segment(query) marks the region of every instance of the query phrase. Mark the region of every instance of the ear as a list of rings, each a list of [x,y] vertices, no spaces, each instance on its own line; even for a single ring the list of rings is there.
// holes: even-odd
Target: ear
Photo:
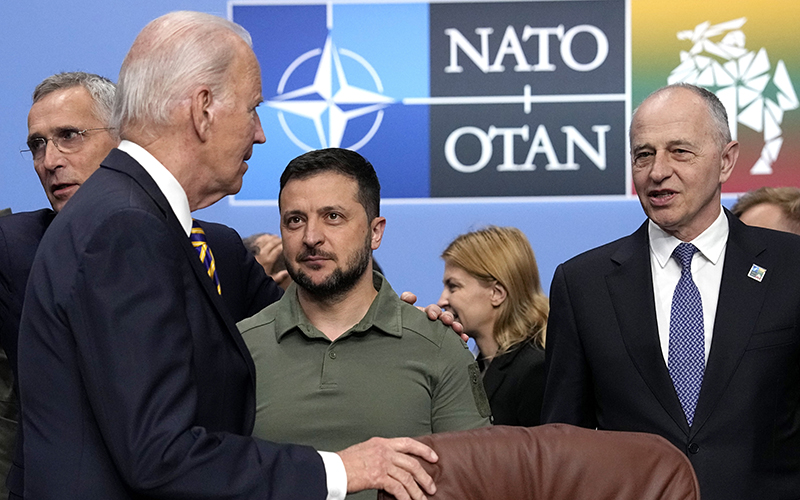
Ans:
[[[199,139],[203,142],[208,141],[211,125],[214,120],[214,112],[211,108],[213,103],[213,97],[210,89],[206,86],[197,87],[191,96],[190,110],[192,122],[195,131]]]
[[[493,307],[499,307],[504,302],[507,297],[507,292],[504,286],[497,281],[495,281],[491,287],[491,303]]]
[[[381,243],[383,234],[385,229],[386,219],[383,217],[377,217],[370,223],[371,237],[371,249],[374,250],[378,249]]]
[[[726,182],[732,173],[739,154],[739,145],[738,141],[731,141],[726,145],[721,154],[720,184]]]

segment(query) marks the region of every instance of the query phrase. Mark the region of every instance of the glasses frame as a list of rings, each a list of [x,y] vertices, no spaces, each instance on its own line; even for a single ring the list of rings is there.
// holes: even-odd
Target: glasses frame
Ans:
[[[20,154],[26,159],[31,159],[34,161],[39,161],[46,152],[48,142],[52,143],[60,153],[65,154],[70,154],[78,152],[83,146],[85,139],[84,135],[88,132],[103,130],[115,130],[115,127],[98,127],[74,131],[80,138],[80,142],[77,142],[77,146],[73,148],[62,149],[61,144],[60,144],[64,139],[58,138],[54,136],[48,137],[39,137],[35,140],[44,140],[44,146],[39,150],[43,153],[38,153],[39,157],[28,147],[28,149],[21,149]]]

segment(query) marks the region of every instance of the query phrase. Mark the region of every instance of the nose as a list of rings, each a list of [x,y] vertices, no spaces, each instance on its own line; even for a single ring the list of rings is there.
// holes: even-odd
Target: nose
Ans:
[[[657,151],[653,160],[653,163],[650,172],[650,177],[654,182],[659,183],[670,177],[672,173],[672,169],[667,157],[667,153],[662,151]]]
[[[448,288],[444,288],[437,303],[437,306],[443,309],[445,309],[449,304],[448,297],[449,299],[449,293],[447,289]]]
[[[53,141],[50,140],[46,143],[43,155],[40,160],[41,165],[46,169],[51,171],[63,165],[64,154],[58,149]]]
[[[313,248],[321,245],[324,240],[324,233],[319,222],[317,222],[315,218],[311,217],[307,222],[304,229],[303,242],[308,248]]]
[[[266,142],[266,138],[263,129],[258,113],[256,112],[255,116],[256,128],[254,135],[254,144],[262,144]]]

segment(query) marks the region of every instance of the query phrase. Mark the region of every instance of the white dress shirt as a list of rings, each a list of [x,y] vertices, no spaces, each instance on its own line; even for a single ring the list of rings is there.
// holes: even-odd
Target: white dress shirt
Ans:
[[[188,238],[192,227],[192,219],[187,196],[184,190],[172,173],[145,149],[131,141],[123,140],[117,148],[135,159],[153,179],[160,190],[164,195],[186,234]],[[337,453],[318,451],[324,463],[328,492],[327,500],[344,500],[347,490],[347,480],[346,471],[342,461]]]
[[[703,313],[705,357],[707,363],[710,350],[724,262],[725,251],[729,232],[729,227],[726,215],[720,206],[720,213],[716,220],[702,233],[690,242],[698,249],[692,260],[691,268],[693,280],[701,295]],[[677,260],[671,257],[674,250],[682,241],[668,234],[650,220],[648,227],[650,250],[650,256],[658,331],[661,348],[665,361],[668,365],[669,340],[671,307],[674,291],[680,278],[681,267]]]

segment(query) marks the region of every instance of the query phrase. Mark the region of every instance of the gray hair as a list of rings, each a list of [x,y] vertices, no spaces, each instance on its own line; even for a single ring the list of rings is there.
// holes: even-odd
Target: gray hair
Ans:
[[[191,90],[201,84],[207,84],[214,94],[224,95],[227,71],[236,53],[231,37],[236,35],[252,47],[252,41],[248,32],[240,26],[223,18],[209,14],[189,11],[177,11],[162,16],[152,21],[140,32],[123,62],[119,76],[117,97],[112,120],[123,138],[130,128],[138,127],[140,133],[145,133],[151,128],[164,126],[169,123],[170,114],[178,102],[187,97]]]
[[[712,92],[702,87],[687,83],[677,83],[660,88],[648,96],[645,101],[665,91],[682,88],[690,91],[702,98],[707,105],[707,109],[716,129],[717,140],[721,151],[732,139],[726,109],[717,96]],[[638,106],[633,113],[632,124],[639,109]],[[632,138],[632,126],[631,128],[631,140]]]
[[[99,75],[77,71],[59,73],[46,78],[36,86],[32,96],[33,105],[48,95],[54,92],[79,86],[85,88],[89,93],[94,103],[94,116],[106,125],[110,124],[115,99],[116,87],[112,81]]]

